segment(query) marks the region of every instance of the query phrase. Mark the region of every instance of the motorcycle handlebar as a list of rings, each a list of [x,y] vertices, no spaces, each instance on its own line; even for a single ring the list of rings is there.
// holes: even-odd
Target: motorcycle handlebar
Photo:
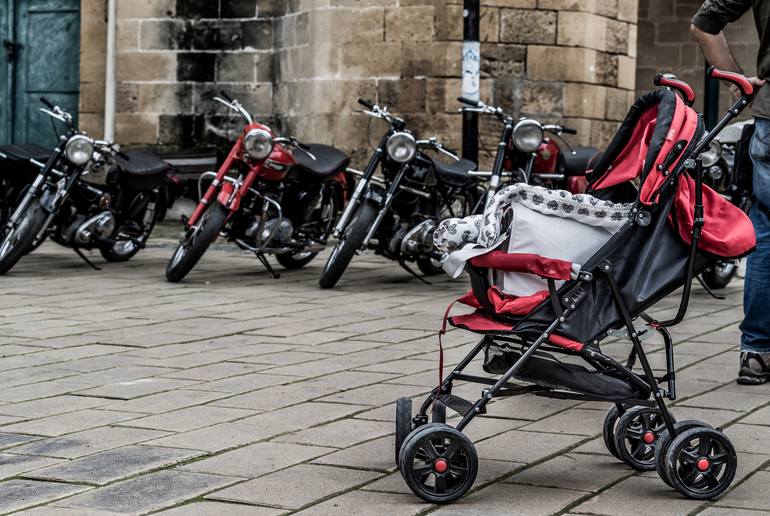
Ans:
[[[564,126],[561,127],[561,132],[565,134],[568,134],[575,135],[579,132],[576,129]]]
[[[754,94],[754,87],[750,81],[744,75],[733,72],[722,71],[713,66],[710,66],[707,71],[707,75],[712,78],[723,80],[731,83],[737,86],[741,92],[742,95],[746,97],[752,97]]]
[[[220,90],[220,95],[227,101],[231,103],[233,102],[233,100],[224,90]]]
[[[375,105],[371,100],[363,98],[358,98],[358,103],[363,106],[370,110],[373,110]]]
[[[473,107],[479,107],[479,102],[465,97],[460,96],[457,99],[459,102]]]
[[[685,82],[678,79],[671,78],[659,73],[656,76],[653,81],[656,86],[662,86],[672,88],[680,92],[684,98],[688,106],[692,106],[695,101],[696,95],[692,87]]]
[[[41,98],[40,96],[40,101],[45,105],[51,110],[53,110],[55,109],[55,105],[49,100],[46,97],[42,96]]]

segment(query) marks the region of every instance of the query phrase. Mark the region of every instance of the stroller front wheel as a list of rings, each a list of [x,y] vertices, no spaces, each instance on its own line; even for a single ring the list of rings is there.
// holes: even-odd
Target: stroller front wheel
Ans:
[[[602,429],[603,439],[606,448],[613,456],[619,460],[623,460],[617,450],[615,443],[615,433],[616,425],[620,416],[617,406],[613,406],[608,412],[603,423]]]
[[[727,436],[715,429],[703,427],[696,427],[679,434],[670,444],[665,457],[665,469],[673,488],[688,499],[707,500],[717,497],[729,487],[735,476],[737,468],[737,456],[734,447]]]
[[[655,451],[655,461],[656,469],[660,477],[669,487],[673,487],[672,481],[669,479],[667,470],[665,466],[665,456],[673,439],[666,428],[660,435]],[[712,428],[709,424],[699,420],[684,420],[674,424],[678,436],[690,429],[699,427]]]
[[[403,478],[411,490],[420,498],[430,503],[447,503],[459,499],[470,489],[475,480],[478,469],[478,456],[473,444],[465,434],[451,427],[441,424],[431,424],[417,428],[404,442],[399,458],[399,468]]]
[[[655,450],[661,434],[666,428],[665,423],[658,409],[649,407],[633,407],[620,416],[615,432],[615,447],[621,460],[634,469],[641,471],[650,471],[655,470]]]

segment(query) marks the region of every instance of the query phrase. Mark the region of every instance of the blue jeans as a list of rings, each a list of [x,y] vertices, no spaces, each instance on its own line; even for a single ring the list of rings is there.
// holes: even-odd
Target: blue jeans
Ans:
[[[770,353],[770,218],[767,212],[759,208],[755,201],[749,214],[756,232],[757,244],[756,250],[748,256],[744,290],[744,320],[740,327],[742,334],[740,350],[757,353]],[[753,179],[755,199],[767,209],[770,209],[770,120],[757,118],[755,132],[749,148],[754,168]]]

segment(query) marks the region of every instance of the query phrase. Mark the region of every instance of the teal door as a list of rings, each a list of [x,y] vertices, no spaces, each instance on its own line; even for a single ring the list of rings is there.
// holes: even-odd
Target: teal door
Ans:
[[[38,98],[45,96],[77,117],[79,98],[80,10],[80,0],[0,0],[0,23],[3,46],[0,50],[0,71],[2,75],[0,111],[0,143],[36,143],[46,146],[55,144],[56,137],[51,125],[50,118],[38,111],[42,105]]]

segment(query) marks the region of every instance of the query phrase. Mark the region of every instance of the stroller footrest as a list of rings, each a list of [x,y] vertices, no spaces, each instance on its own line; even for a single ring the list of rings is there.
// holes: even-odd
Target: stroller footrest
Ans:
[[[467,413],[472,409],[474,405],[472,402],[451,394],[443,394],[439,396],[439,400],[445,405],[454,411],[461,415],[465,415]]]

